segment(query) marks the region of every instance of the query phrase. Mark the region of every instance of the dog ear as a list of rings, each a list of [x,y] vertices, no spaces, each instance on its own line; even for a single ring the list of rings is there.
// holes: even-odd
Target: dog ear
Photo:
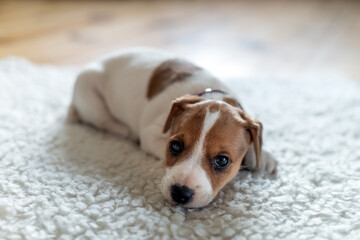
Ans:
[[[262,138],[263,126],[261,122],[255,119],[250,116],[245,112],[242,110],[240,110],[240,115],[245,122],[242,124],[249,133],[251,137],[251,140],[254,146],[255,153],[256,159],[256,166],[258,170],[260,167],[261,156],[262,142]]]
[[[166,133],[170,128],[172,124],[174,119],[186,109],[190,104],[194,104],[204,99],[200,97],[195,95],[185,95],[173,101],[172,106],[164,126],[163,129],[163,133]]]

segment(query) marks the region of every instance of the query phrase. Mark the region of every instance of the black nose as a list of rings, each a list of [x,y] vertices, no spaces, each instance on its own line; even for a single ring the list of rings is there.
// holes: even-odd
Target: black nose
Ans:
[[[176,184],[171,187],[171,196],[174,201],[179,204],[185,204],[191,201],[194,191],[190,189],[186,186],[183,186]]]

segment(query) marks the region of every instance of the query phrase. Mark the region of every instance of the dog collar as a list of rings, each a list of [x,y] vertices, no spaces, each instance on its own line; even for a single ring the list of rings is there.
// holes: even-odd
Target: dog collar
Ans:
[[[224,95],[227,95],[227,93],[223,91],[218,89],[214,89],[214,90],[211,88],[206,88],[204,91],[193,95],[196,95],[200,97],[201,97],[206,94],[213,93],[220,93]]]

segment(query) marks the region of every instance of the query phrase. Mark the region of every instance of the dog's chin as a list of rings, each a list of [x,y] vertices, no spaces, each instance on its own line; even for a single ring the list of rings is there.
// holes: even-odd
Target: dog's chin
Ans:
[[[211,199],[200,199],[196,201],[192,202],[190,202],[190,203],[186,205],[182,205],[183,207],[188,208],[202,208],[207,206],[213,199],[214,198],[209,198]]]
[[[167,201],[170,202],[171,205],[176,206],[180,206],[186,208],[190,208],[190,209],[194,208],[194,209],[206,207],[213,199],[198,199],[200,200],[195,199],[191,202],[187,204],[178,204],[171,199],[170,199],[166,197]]]

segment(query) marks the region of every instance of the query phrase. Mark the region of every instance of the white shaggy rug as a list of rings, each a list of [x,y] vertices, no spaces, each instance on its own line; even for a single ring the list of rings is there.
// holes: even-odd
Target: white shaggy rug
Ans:
[[[198,210],[191,210],[170,206],[160,193],[159,186],[163,171],[161,162],[142,152],[136,145],[115,136],[80,125],[65,125],[64,119],[71,94],[76,69],[38,66],[18,58],[8,58],[0,61],[0,239],[206,239],[360,239],[360,87],[357,83],[345,80],[317,79],[277,79],[227,80],[237,90],[247,108],[265,124],[265,147],[271,150],[280,162],[278,174],[276,178],[241,171],[235,180],[226,186],[208,207]]]

